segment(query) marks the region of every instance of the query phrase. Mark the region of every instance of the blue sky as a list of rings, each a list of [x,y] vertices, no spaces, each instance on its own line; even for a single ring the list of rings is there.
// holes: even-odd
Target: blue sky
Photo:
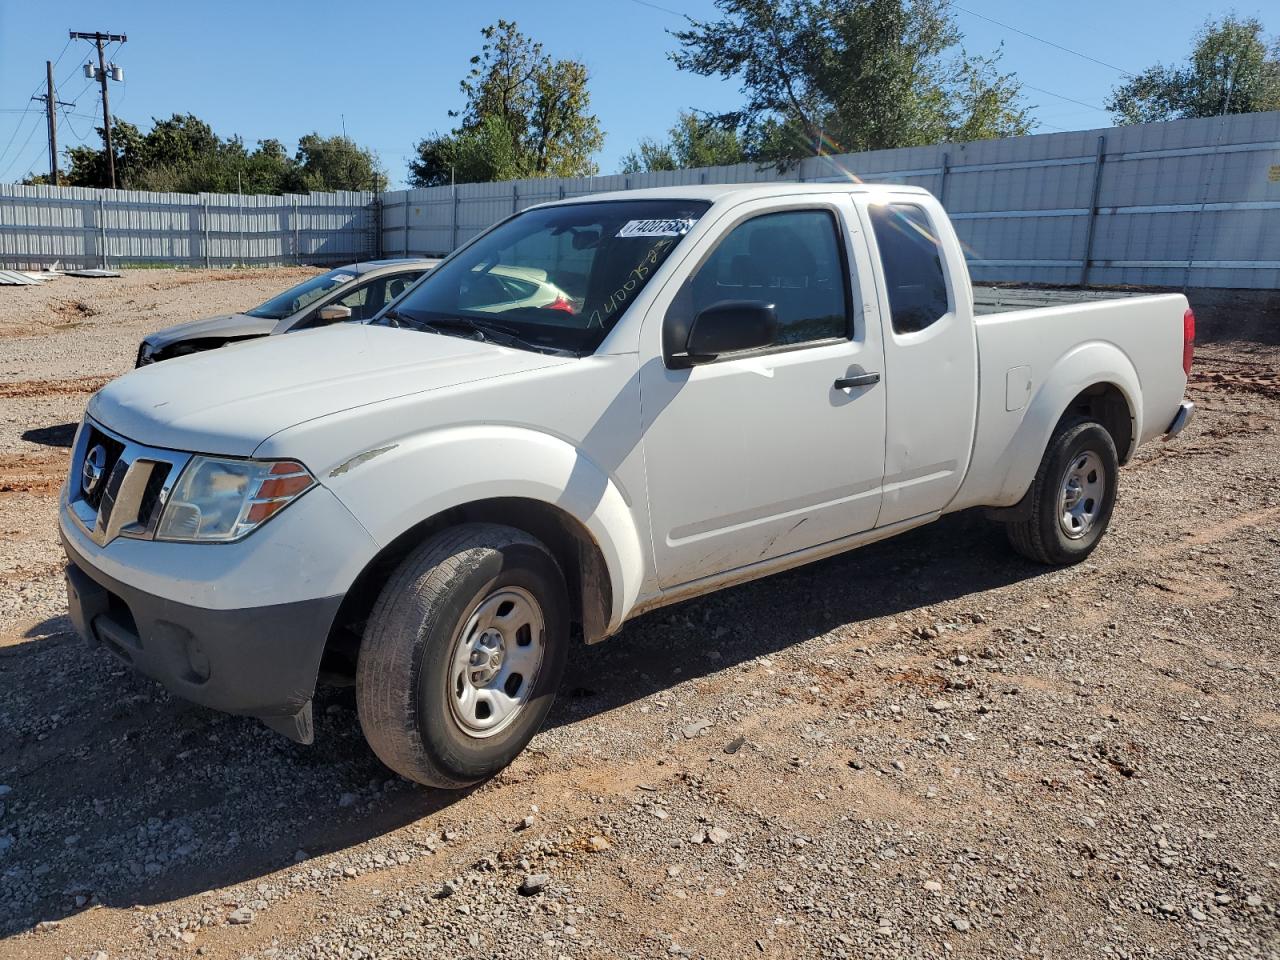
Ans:
[[[662,135],[681,108],[729,110],[741,102],[736,84],[679,72],[666,57],[675,44],[666,30],[681,27],[680,13],[703,18],[714,14],[713,0],[471,0],[467,3],[397,2],[353,3],[223,0],[215,4],[176,1],[115,2],[0,0],[0,148],[0,183],[48,168],[40,103],[24,116],[29,97],[44,80],[44,60],[58,58],[59,98],[77,103],[58,134],[60,147],[94,137],[93,114],[101,114],[96,85],[89,85],[79,67],[93,50],[84,40],[67,44],[67,30],[124,32],[130,39],[110,57],[125,70],[125,83],[111,84],[112,112],[145,127],[151,117],[192,111],[225,136],[237,133],[250,143],[274,135],[292,149],[298,137],[314,130],[327,135],[343,131],[378,152],[395,186],[403,186],[406,160],[417,138],[452,125],[448,110],[460,106],[458,85],[480,43],[479,29],[501,17],[515,20],[555,56],[582,59],[590,69],[593,106],[607,135],[598,162],[603,173],[613,172],[640,137]],[[1070,4],[1002,0],[967,0],[954,13],[970,50],[983,53],[1004,45],[1004,67],[1020,75],[1042,132],[1110,126],[1109,114],[1097,109],[1122,75],[1111,67],[1136,72],[1159,60],[1180,60],[1205,16],[1217,16],[1234,6],[1201,0],[1081,0]],[[981,18],[981,14],[1109,64],[1097,64]],[[1245,0],[1233,9],[1265,18],[1263,5]],[[1280,15],[1273,6],[1269,31],[1280,32]]]

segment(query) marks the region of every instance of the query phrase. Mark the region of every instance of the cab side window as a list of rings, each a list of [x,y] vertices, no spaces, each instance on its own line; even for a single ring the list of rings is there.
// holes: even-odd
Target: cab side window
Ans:
[[[668,356],[683,350],[681,338],[697,313],[725,300],[751,300],[774,304],[779,324],[773,345],[781,347],[849,337],[851,327],[847,277],[838,229],[833,214],[825,210],[800,210],[766,214],[744,221],[732,230],[683,286],[672,305],[665,328]]]
[[[350,307],[353,321],[364,321],[372,318],[398,297],[416,280],[421,276],[421,271],[376,278],[358,287],[334,302],[338,305]]]
[[[925,329],[949,312],[948,290],[942,264],[941,245],[923,208],[913,204],[870,204],[869,211],[885,278],[894,333],[912,333]]]
[[[421,271],[403,274],[398,274],[386,280],[385,293],[377,307],[378,311],[392,302],[397,298],[422,275]]]
[[[351,320],[363,320],[373,315],[371,307],[375,309],[374,304],[375,299],[380,300],[382,280],[375,280],[358,287],[335,301],[334,305],[344,306],[350,308],[352,312]]]

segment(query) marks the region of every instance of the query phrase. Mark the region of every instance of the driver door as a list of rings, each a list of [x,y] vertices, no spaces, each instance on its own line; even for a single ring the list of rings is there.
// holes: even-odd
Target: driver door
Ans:
[[[643,432],[653,546],[659,585],[665,589],[816,546],[874,528],[880,507],[885,458],[885,386],[880,382],[842,388],[835,381],[883,371],[878,313],[865,311],[852,268],[868,256],[847,194],[749,202],[725,212],[729,223],[704,241],[708,246],[690,255],[696,266],[672,296],[665,290],[646,318],[646,341],[667,341],[641,369]],[[686,331],[697,312],[723,300],[753,300],[774,304],[779,322],[774,344],[683,369],[672,361],[672,331]]]

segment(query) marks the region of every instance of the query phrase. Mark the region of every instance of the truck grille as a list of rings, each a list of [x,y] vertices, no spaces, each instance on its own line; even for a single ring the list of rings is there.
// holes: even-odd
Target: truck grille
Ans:
[[[88,440],[85,446],[85,455],[99,447],[105,451],[101,468],[103,480],[86,490],[85,485],[85,464],[83,459],[79,465],[80,488],[85,500],[96,512],[99,508],[107,487],[106,479],[110,477],[125,448],[125,444],[95,427],[90,427]]]
[[[150,448],[132,442],[87,419],[78,437],[72,456],[66,507],[82,529],[99,545],[104,545],[119,536],[141,539],[152,539],[174,481],[189,458],[188,454]]]

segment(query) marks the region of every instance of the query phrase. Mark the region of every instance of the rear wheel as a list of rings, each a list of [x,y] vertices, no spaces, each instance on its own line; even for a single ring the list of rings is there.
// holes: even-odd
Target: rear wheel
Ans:
[[[563,576],[550,551],[537,540],[514,528],[490,524],[468,524],[437,534],[404,561],[386,585],[373,610],[359,654],[356,683],[358,714],[367,741],[382,761],[402,776],[430,786],[461,788],[483,780],[506,766],[537,732],[551,706],[564,669],[569,630],[568,598]]]
[[[1077,563],[1089,555],[1105,533],[1114,507],[1119,465],[1113,440],[1105,428],[1093,421],[1074,420],[1061,425],[1047,448],[1029,494],[1028,512],[1024,518],[1006,524],[1010,544],[1021,554],[1040,563],[1059,565]]]

